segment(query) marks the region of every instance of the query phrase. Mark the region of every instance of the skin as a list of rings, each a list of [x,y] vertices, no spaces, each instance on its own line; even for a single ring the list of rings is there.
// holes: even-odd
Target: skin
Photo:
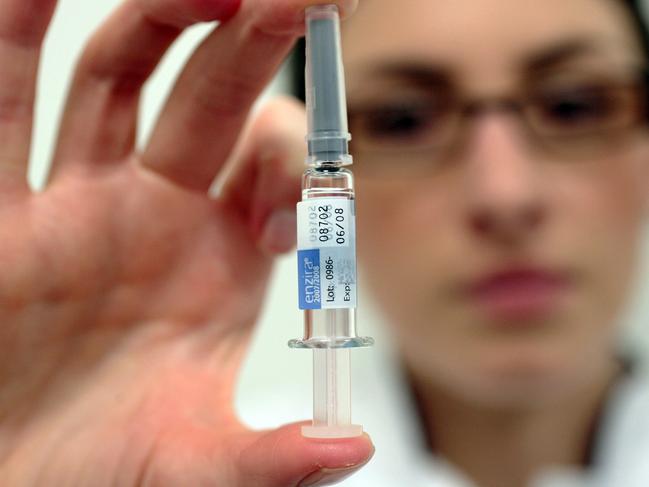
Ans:
[[[295,222],[290,215],[299,196],[298,155],[286,134],[303,131],[303,111],[293,102],[278,100],[243,128],[250,106],[303,30],[303,8],[315,2],[290,0],[236,2],[228,0],[126,0],[90,40],[75,73],[53,163],[53,177],[44,193],[31,194],[25,180],[32,123],[35,79],[41,44],[55,4],[54,0],[0,0],[0,379],[0,484],[16,486],[87,485],[148,486],[265,486],[318,485],[348,476],[371,457],[373,449],[368,436],[342,441],[313,441],[302,438],[298,424],[263,432],[250,431],[235,417],[232,401],[234,384],[263,298],[274,256],[293,247]],[[134,146],[138,100],[143,83],[173,40],[191,23],[220,19],[223,23],[190,58],[162,113],[149,143],[137,152]],[[228,162],[230,170],[219,197],[209,199],[206,188]],[[355,10],[354,1],[340,1],[339,6],[345,15]]]
[[[419,398],[432,446],[482,486],[524,486],[539,468],[552,464],[581,464],[584,460],[591,428],[609,386],[620,371],[615,356],[619,314],[626,300],[638,252],[639,235],[646,221],[649,139],[644,131],[620,147],[603,151],[585,161],[567,162],[531,147],[510,115],[493,112],[474,121],[462,151],[440,169],[424,172],[413,178],[402,177],[397,164],[409,164],[408,155],[394,155],[394,169],[383,178],[373,173],[371,156],[356,153],[359,248],[366,283],[387,316]],[[452,0],[399,2],[375,0],[362,4],[354,17],[344,24],[343,35],[349,106],[375,103],[410,95],[418,90],[404,74],[385,74],[385,66],[406,62],[425,68],[440,67],[457,89],[470,98],[499,97],[513,94],[521,83],[534,74],[523,68],[526,60],[575,38],[597,47],[565,59],[550,68],[558,73],[568,70],[618,70],[643,63],[643,56],[626,10],[611,0]],[[567,273],[571,282],[549,314],[507,323],[493,316],[461,292],[462,287],[495,270],[520,262]]]
[[[91,39],[77,70],[62,124],[51,183],[43,194],[31,195],[25,182],[32,119],[33,89],[41,42],[54,5],[52,0],[0,0],[0,249],[0,357],[0,483],[8,485],[202,485],[282,486],[336,481],[363,465],[373,453],[369,438],[320,443],[301,438],[297,424],[267,432],[249,432],[235,417],[232,406],[233,385],[261,304],[273,256],[293,246],[293,212],[303,149],[304,122],[302,109],[285,100],[274,103],[244,129],[248,108],[302,30],[303,0],[248,1],[242,6],[219,0],[128,0]],[[435,448],[483,486],[522,486],[538,467],[552,463],[577,463],[582,459],[588,427],[617,369],[612,357],[615,318],[625,297],[646,205],[646,142],[642,139],[618,152],[578,165],[556,164],[528,151],[508,119],[494,114],[479,120],[461,160],[444,174],[407,181],[379,181],[362,175],[362,157],[358,157],[359,241],[365,279],[385,307],[422,400],[422,408]],[[516,60],[571,31],[604,34],[616,61],[640,56],[624,15],[607,0],[513,0],[371,1],[344,28],[350,104],[379,79],[364,72],[368,66],[390,56],[451,65],[464,92],[478,96],[508,94],[520,78]],[[515,332],[498,329],[453,290],[514,257],[568,269],[575,276],[574,286],[552,319]],[[137,152],[133,145],[137,102],[142,83],[179,31],[198,20],[226,20],[189,61],[146,147]],[[218,198],[209,200],[206,189],[226,165],[231,171]],[[352,1],[339,3],[345,15],[356,8]],[[532,210],[543,218],[515,218]]]

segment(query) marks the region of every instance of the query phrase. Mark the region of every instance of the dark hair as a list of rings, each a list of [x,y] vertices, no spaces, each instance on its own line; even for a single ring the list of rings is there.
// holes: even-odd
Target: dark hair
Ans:
[[[645,60],[649,65],[649,31],[646,18],[641,5],[643,0],[622,0],[630,12],[634,26],[639,36],[639,41],[641,42]]]
[[[644,12],[642,6],[643,0],[621,0],[631,14],[631,18],[640,41],[647,67],[649,68],[649,30]],[[304,86],[305,82],[304,74],[305,62],[304,58],[305,46],[304,37],[296,45],[291,57],[290,66],[291,64],[292,91],[295,96],[304,102],[305,96],[305,90]]]
[[[306,45],[305,38],[303,37],[299,39],[290,55],[289,61],[290,83],[291,81],[290,91],[293,95],[303,102],[305,102],[305,62],[306,64],[305,55]]]

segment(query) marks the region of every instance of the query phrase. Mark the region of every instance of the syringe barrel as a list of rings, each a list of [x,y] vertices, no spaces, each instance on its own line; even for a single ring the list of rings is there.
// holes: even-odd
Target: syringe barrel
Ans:
[[[302,181],[302,204],[299,205],[300,221],[298,232],[298,249],[310,249],[309,238],[314,235],[309,232],[333,227],[333,232],[344,236],[344,246],[339,249],[330,246],[321,248],[318,263],[318,278],[320,283],[321,307],[314,309],[304,306],[304,335],[302,340],[290,340],[289,345],[295,348],[348,348],[369,346],[373,344],[372,338],[358,336],[356,326],[356,298],[355,213],[354,180],[351,171],[332,164],[327,167],[310,168],[305,171]],[[322,205],[329,205],[334,202],[335,209],[324,212],[327,217],[323,219]],[[326,302],[335,294],[338,305],[328,308]],[[327,257],[333,256],[330,275],[327,275]],[[313,245],[317,248],[322,242],[317,239]],[[304,263],[299,261],[298,266],[304,272]],[[303,278],[301,284],[303,295],[305,283]],[[330,286],[334,287],[334,291],[329,291]]]

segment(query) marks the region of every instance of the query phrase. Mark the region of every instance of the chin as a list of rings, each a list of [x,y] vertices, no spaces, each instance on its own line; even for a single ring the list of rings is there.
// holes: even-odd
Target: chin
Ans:
[[[536,341],[514,343],[481,343],[474,347],[465,347],[462,353],[449,354],[450,349],[429,355],[436,363],[429,363],[430,370],[436,377],[432,379],[439,383],[444,383],[447,389],[475,404],[480,404],[487,408],[520,410],[540,407],[579,392],[580,388],[588,383],[588,377],[592,375],[594,362],[583,349],[575,345],[571,347],[569,343],[539,343]]]
[[[523,346],[513,346],[492,347],[475,354],[472,360],[461,365],[456,363],[456,373],[453,382],[458,391],[473,402],[481,403],[488,407],[526,409],[540,406],[576,393],[584,384],[589,374],[588,366],[577,359],[575,353],[555,347],[544,347],[534,344]]]

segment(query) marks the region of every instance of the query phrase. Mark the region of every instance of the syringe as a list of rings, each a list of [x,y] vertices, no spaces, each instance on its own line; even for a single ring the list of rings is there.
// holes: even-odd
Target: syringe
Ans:
[[[362,435],[362,426],[351,424],[351,389],[350,348],[372,346],[373,338],[356,336],[357,275],[356,268],[355,203],[353,174],[345,167],[353,162],[347,146],[351,137],[348,131],[345,90],[340,38],[340,22],[336,5],[320,5],[306,9],[306,100],[308,119],[308,167],[302,178],[302,200],[298,205],[298,268],[300,309],[304,310],[305,328],[304,339],[289,341],[289,347],[313,349],[314,357],[313,368],[313,424],[302,428],[303,436],[319,438],[338,438]]]

